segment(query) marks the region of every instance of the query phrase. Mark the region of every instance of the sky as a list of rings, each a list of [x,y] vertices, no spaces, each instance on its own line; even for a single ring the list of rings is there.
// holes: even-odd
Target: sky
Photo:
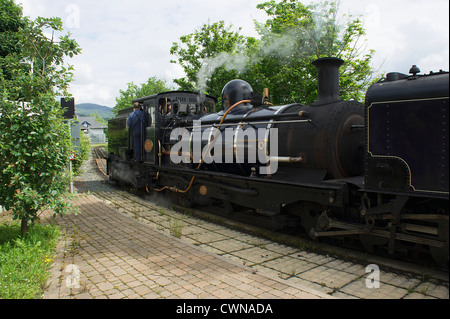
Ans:
[[[170,55],[170,49],[173,42],[179,42],[179,37],[195,32],[204,24],[224,20],[227,25],[233,25],[234,30],[241,27],[241,34],[247,36],[257,36],[254,25],[254,20],[263,23],[267,18],[265,12],[255,7],[266,0],[124,0],[14,0],[23,6],[23,14],[33,19],[38,16],[47,17],[57,16],[63,20],[65,31],[70,32],[82,49],[82,54],[66,61],[75,68],[74,80],[71,85],[71,91],[75,99],[75,103],[94,103],[111,107],[115,107],[115,98],[119,96],[120,90],[125,90],[130,82],[137,84],[145,83],[152,76],[166,81],[168,85],[173,85],[172,80],[184,76],[181,66],[169,62],[176,57]],[[339,14],[350,14],[363,20],[366,32],[367,48],[376,51],[371,66],[380,73],[395,71],[407,73],[413,64],[417,65],[423,74],[432,71],[449,70],[449,0],[340,0]],[[313,3],[317,0],[304,0],[304,4]]]

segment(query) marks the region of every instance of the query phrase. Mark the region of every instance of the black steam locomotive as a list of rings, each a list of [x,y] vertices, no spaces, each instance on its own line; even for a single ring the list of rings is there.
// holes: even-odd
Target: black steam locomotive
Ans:
[[[300,225],[313,238],[323,237],[340,238],[356,237],[369,252],[381,250],[391,253],[413,254],[430,253],[438,264],[448,267],[449,236],[448,127],[449,73],[442,71],[421,76],[415,65],[410,71],[411,75],[391,73],[368,89],[365,105],[355,101],[339,100],[339,68],[344,61],[334,58],[323,58],[312,62],[318,69],[318,100],[310,105],[294,104],[272,106],[265,97],[257,96],[246,81],[234,80],[225,85],[222,94],[222,111],[215,112],[217,101],[214,97],[193,92],[179,91],[167,92],[137,99],[146,117],[142,124],[142,136],[140,145],[135,145],[126,121],[133,108],[121,110],[116,118],[109,121],[109,144],[108,173],[111,179],[151,193],[163,193],[182,205],[210,207],[228,214],[252,213],[264,216],[280,227]],[[141,147],[142,162],[133,160],[133,150]]]

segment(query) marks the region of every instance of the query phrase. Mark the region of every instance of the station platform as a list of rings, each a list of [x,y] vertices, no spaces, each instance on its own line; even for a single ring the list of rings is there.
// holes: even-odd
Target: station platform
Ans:
[[[106,204],[92,194],[78,194],[72,203],[79,208],[80,213],[76,215],[72,213],[61,217],[57,217],[53,220],[64,232],[57,249],[44,299],[270,299],[333,299],[334,297],[322,292],[296,284],[290,283],[273,276],[259,272],[224,257],[213,254],[198,247],[150,227]],[[41,218],[43,223],[49,222],[52,218],[50,214]]]

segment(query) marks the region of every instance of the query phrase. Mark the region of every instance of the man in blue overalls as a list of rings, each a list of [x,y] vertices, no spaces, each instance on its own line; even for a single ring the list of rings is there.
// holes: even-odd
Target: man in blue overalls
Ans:
[[[127,120],[127,126],[132,130],[133,138],[135,161],[139,163],[142,159],[141,158],[141,148],[142,134],[144,123],[143,124],[144,116],[143,111],[142,111],[138,102],[135,102],[133,106],[133,112],[129,116]]]

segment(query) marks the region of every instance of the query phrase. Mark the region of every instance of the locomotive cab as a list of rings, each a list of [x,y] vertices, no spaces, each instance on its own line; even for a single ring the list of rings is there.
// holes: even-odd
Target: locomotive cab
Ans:
[[[128,184],[136,188],[142,188],[147,185],[149,177],[147,173],[149,165],[154,165],[161,166],[164,150],[162,146],[162,142],[164,138],[164,128],[171,125],[175,122],[183,120],[201,117],[208,112],[215,111],[217,101],[215,98],[205,95],[201,95],[195,92],[181,91],[172,91],[144,97],[133,100],[132,103],[138,102],[144,114],[145,121],[142,121],[142,133],[140,142],[135,145],[133,141],[132,133],[126,124],[128,116],[134,111],[132,107],[126,109],[120,110],[117,117],[109,121],[109,143],[108,174],[112,180],[116,180],[125,184]],[[135,147],[141,148],[142,159],[142,163],[137,163],[133,156]]]

